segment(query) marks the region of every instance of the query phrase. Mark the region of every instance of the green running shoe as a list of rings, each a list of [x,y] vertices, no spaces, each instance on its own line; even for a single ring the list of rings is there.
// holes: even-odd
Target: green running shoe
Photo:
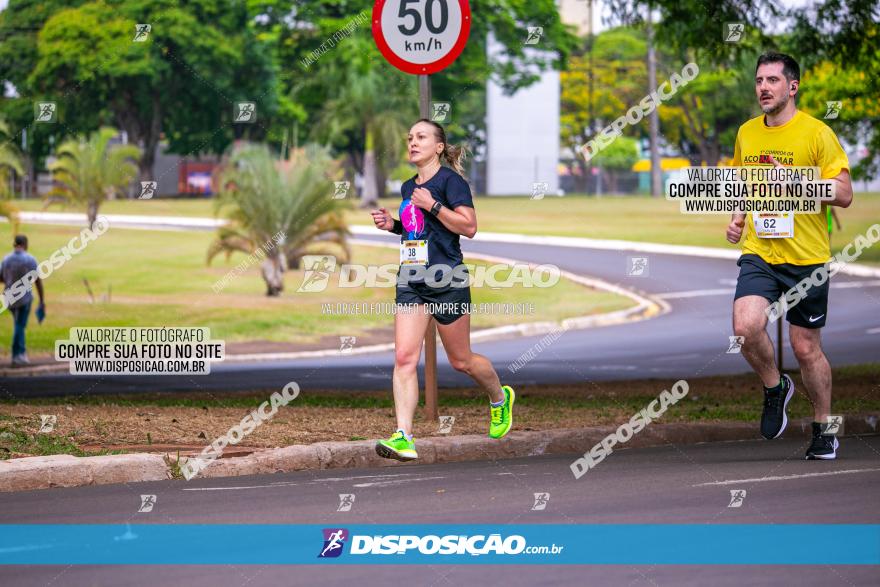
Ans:
[[[379,440],[376,444],[375,449],[378,455],[384,458],[406,461],[417,459],[418,457],[413,440],[408,440],[402,431],[398,430],[387,440]]]
[[[489,436],[496,439],[501,438],[507,434],[512,425],[512,410],[515,399],[515,394],[513,389],[508,386],[502,386],[502,390],[505,394],[505,402],[500,406],[490,406],[490,413],[491,417],[490,424]]]

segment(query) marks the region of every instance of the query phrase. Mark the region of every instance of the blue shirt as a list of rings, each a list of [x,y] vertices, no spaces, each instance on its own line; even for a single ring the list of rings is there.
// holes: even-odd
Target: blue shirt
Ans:
[[[463,263],[463,257],[460,246],[460,235],[451,231],[436,217],[429,212],[416,207],[410,202],[416,187],[427,188],[434,198],[444,206],[453,210],[459,206],[474,207],[470,187],[464,178],[454,171],[446,167],[442,167],[427,181],[421,185],[416,184],[417,175],[406,181],[401,188],[402,202],[399,209],[401,222],[405,225],[400,241],[428,239],[428,267],[435,265],[446,265],[453,268]]]
[[[15,250],[4,258],[0,267],[0,272],[7,291],[18,281],[31,271],[37,269],[37,262],[35,258],[24,250]],[[14,303],[9,304],[9,308],[18,308],[32,301],[33,297],[32,290],[32,286],[27,287],[25,295]]]

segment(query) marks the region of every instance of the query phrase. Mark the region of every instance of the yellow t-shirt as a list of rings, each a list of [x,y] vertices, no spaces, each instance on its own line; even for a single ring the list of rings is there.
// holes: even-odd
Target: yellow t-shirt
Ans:
[[[737,134],[732,165],[772,167],[770,156],[784,166],[807,166],[821,168],[821,179],[831,179],[849,168],[848,159],[833,131],[821,121],[799,110],[790,121],[781,126],[771,127],[765,126],[763,114],[741,125]],[[751,212],[746,217],[743,254],[756,254],[769,264],[787,263],[797,265],[822,264],[830,259],[830,245],[826,222],[825,204],[818,214],[794,214],[794,234],[792,238],[759,238],[755,232]]]

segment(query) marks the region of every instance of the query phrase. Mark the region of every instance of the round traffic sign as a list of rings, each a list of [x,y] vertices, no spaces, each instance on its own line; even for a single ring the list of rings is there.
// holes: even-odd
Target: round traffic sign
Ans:
[[[388,62],[402,71],[412,74],[433,74],[447,67],[459,56],[465,45],[469,36],[471,16],[468,0],[376,0],[372,14],[372,32],[377,46]]]

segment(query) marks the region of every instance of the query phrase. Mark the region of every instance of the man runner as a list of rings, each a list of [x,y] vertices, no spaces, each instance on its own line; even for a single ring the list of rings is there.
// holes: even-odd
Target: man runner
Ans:
[[[745,234],[733,310],[734,335],[744,337],[742,353],[764,384],[764,404],[761,422],[761,435],[768,439],[780,437],[787,424],[786,408],[796,389],[792,379],[778,371],[773,347],[767,333],[768,307],[796,284],[830,259],[830,244],[826,224],[825,205],[849,207],[853,196],[848,159],[833,131],[821,121],[797,109],[795,99],[799,86],[800,68],[792,57],[778,53],[763,53],[756,63],[755,91],[763,115],[746,122],[738,129],[732,166],[810,166],[820,168],[822,180],[833,179],[836,183],[835,200],[823,203],[821,214],[777,214],[768,231],[758,214],[734,214],[727,229],[727,240],[736,245]],[[821,346],[820,333],[826,321],[829,284],[827,278],[822,285],[811,287],[801,301],[787,310],[791,346],[800,366],[802,378],[814,408],[813,439],[806,453],[806,459],[834,459],[839,445],[836,436],[827,433],[826,424],[831,402],[831,368]]]

